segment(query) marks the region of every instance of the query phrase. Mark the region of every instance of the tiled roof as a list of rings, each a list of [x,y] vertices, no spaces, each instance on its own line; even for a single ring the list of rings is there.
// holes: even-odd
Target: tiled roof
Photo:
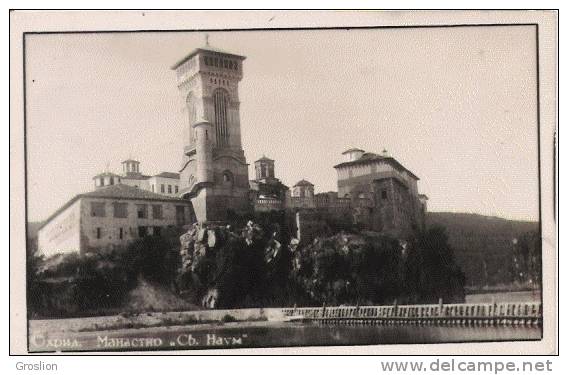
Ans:
[[[155,177],[161,177],[166,178],[179,179],[180,177],[179,173],[167,172],[161,172],[161,173],[154,176]]]
[[[294,187],[297,186],[314,186],[313,184],[308,181],[304,179],[303,179],[299,181],[294,185]]]
[[[364,153],[359,159],[347,162],[344,162],[334,166],[334,168],[339,168],[347,166],[358,165],[373,162],[381,161],[390,164],[397,169],[406,171],[409,174],[416,179],[419,180],[419,179],[416,175],[406,168],[395,159],[389,156],[383,156],[373,153]]]
[[[122,184],[117,184],[99,188],[97,190],[77,195],[70,200],[57,210],[48,218],[43,223],[38,229],[39,230],[49,223],[54,218],[79,199],[82,198],[98,198],[121,199],[144,200],[166,201],[170,201],[183,203],[188,201],[180,198],[162,195],[138,188]]]
[[[138,188],[123,184],[115,184],[86,193],[80,195],[81,197],[98,198],[109,198],[132,199],[162,200],[171,200],[178,201],[181,199],[154,193],[150,191]]]

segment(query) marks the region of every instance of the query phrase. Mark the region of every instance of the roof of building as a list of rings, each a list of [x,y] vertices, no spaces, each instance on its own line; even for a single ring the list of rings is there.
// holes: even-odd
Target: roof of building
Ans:
[[[262,157],[255,161],[255,162],[264,161],[274,161],[274,160],[269,158],[264,155]]]
[[[144,200],[159,201],[189,202],[180,198],[163,195],[155,193],[149,191],[119,183],[117,184],[99,188],[96,190],[90,192],[79,194],[74,197],[53,213],[50,217],[45,220],[38,230],[42,228],[50,222],[54,218],[74,203],[81,198],[91,198],[114,199]]]
[[[176,62],[171,68],[173,70],[177,69],[181,65],[190,59],[197,54],[201,52],[209,52],[226,55],[230,55],[232,57],[244,60],[246,57],[229,52],[216,48],[208,46],[204,47],[200,47],[193,50],[188,54],[184,57]]]
[[[112,177],[116,177],[121,178],[123,177],[115,173],[111,172],[103,172],[94,176],[93,179],[99,178],[102,177],[108,177],[106,176]]]
[[[344,154],[345,154],[353,152],[365,152],[364,150],[357,148],[351,148],[343,152],[341,153]]]
[[[132,159],[127,159],[121,162],[121,164],[122,164],[130,162],[138,163],[139,164],[140,162],[136,160]]]
[[[128,173],[122,176],[121,175],[121,179],[126,180],[146,180],[152,177],[153,176],[143,175],[142,174],[135,172],[128,172]]]
[[[158,174],[153,177],[161,177],[165,178],[178,179],[180,178],[180,174],[179,173],[167,172],[162,172]]]
[[[299,181],[294,185],[294,187],[299,186],[313,186],[315,185],[310,182],[304,179],[303,179]]]
[[[395,159],[389,156],[382,156],[374,153],[366,152],[358,159],[352,161],[344,162],[334,166],[335,169],[348,166],[358,165],[375,162],[379,161],[388,163],[397,169],[403,171],[405,171],[411,176],[417,180],[420,180],[416,175],[406,168]]]
[[[115,184],[92,191],[87,193],[81,194],[81,197],[96,198],[112,198],[129,199],[172,200],[177,201],[181,198],[172,197],[159,194],[146,190],[123,184]]]

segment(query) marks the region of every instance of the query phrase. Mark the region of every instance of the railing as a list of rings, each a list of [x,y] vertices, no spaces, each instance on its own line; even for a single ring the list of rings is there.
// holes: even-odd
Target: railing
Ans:
[[[257,198],[254,202],[255,211],[256,210],[260,211],[265,210],[277,210],[282,209],[283,204],[282,201],[276,198]]]
[[[542,321],[542,306],[540,302],[518,302],[514,303],[484,304],[442,304],[387,306],[359,306],[282,308],[284,315],[288,317],[301,317],[306,320],[312,320],[320,323],[343,324],[431,324],[496,325],[540,325]]]

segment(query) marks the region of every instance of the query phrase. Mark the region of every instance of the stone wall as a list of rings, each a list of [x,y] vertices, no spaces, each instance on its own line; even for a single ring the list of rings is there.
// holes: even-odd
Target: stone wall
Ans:
[[[371,229],[398,237],[409,237],[419,229],[419,224],[417,220],[418,215],[416,211],[418,208],[415,201],[418,200],[411,193],[408,187],[395,178],[385,178],[374,182],[375,198],[375,206],[370,213],[370,225]]]

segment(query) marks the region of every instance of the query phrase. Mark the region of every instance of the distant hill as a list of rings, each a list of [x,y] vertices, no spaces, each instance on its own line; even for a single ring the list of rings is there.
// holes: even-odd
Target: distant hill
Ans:
[[[474,214],[438,212],[428,212],[426,219],[427,226],[440,225],[445,227],[451,244],[455,251],[456,260],[466,275],[466,285],[476,287],[487,285],[492,286],[503,284],[510,284],[512,278],[510,273],[513,244],[513,239],[518,238],[521,234],[532,231],[538,231],[539,222],[517,221]]]

